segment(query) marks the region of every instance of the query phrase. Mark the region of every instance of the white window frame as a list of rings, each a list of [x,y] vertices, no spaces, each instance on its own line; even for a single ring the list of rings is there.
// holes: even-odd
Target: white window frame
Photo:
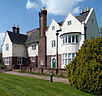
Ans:
[[[64,35],[62,38],[62,44],[68,44],[75,43],[79,43],[79,35]],[[70,41],[70,42],[69,43],[69,41]]]
[[[32,50],[36,50],[36,45],[32,45]]]
[[[52,26],[52,30],[55,30],[55,26]]]
[[[64,65],[64,66],[69,64],[76,55],[75,53],[64,53],[62,55],[62,65]],[[74,54],[74,57],[72,57],[73,55]],[[69,58],[69,56],[70,56],[70,57]]]
[[[23,61],[22,57],[18,57],[17,59],[17,63],[18,65],[22,65]]]
[[[33,57],[31,57],[31,61],[34,62],[35,62],[35,58]]]
[[[10,59],[11,58],[7,57],[3,59],[5,60],[4,61],[5,65],[10,65]]]
[[[70,19],[67,23],[69,24],[67,25],[71,25],[72,23],[72,21]]]
[[[6,51],[10,50],[9,49],[9,43],[7,43],[6,46]]]
[[[56,41],[54,40],[51,41],[51,46],[54,47],[56,46]]]

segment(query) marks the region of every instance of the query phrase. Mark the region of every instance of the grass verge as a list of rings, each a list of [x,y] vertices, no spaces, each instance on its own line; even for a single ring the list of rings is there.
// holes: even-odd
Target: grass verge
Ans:
[[[69,85],[62,83],[50,83],[49,81],[45,80],[39,79],[28,77],[20,76],[12,75],[1,73],[0,74],[0,96],[54,96],[52,95],[57,96],[94,96],[87,93],[81,92],[80,90],[73,88]]]

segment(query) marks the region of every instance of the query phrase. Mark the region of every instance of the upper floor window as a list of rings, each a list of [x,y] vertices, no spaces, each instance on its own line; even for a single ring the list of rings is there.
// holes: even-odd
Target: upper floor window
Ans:
[[[10,50],[9,49],[9,43],[7,43],[6,46],[6,51]]]
[[[52,26],[52,30],[55,30],[55,26]]]
[[[28,55],[28,50],[27,46],[25,50],[26,51],[25,54],[27,59]]]
[[[77,35],[65,35],[64,37],[63,35],[62,42],[63,40],[63,44],[74,43],[78,43],[79,41],[79,36]]]
[[[51,42],[52,44],[51,43],[52,47],[55,47],[56,46],[55,41],[56,40],[52,40]]]
[[[35,60],[33,56],[31,59],[32,62],[35,62]]]
[[[32,50],[35,50],[36,49],[36,45],[32,45]]]
[[[18,61],[17,59],[18,63],[18,65],[21,65],[22,63],[22,57],[18,57]]]
[[[69,22],[68,20],[68,25],[71,25],[72,24],[71,19]]]
[[[92,23],[94,23],[94,19],[92,19]]]

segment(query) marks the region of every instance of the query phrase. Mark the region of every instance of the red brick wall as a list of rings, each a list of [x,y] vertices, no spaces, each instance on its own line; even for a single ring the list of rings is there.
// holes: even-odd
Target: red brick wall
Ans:
[[[56,59],[57,59],[57,58],[56,55],[48,55],[47,58],[47,68],[51,68],[51,59],[52,57],[56,57]],[[58,55],[58,60],[59,61],[58,64],[59,65],[58,68],[62,68],[61,67],[62,62],[61,55]],[[56,60],[56,68],[57,66],[57,60]]]
[[[47,67],[46,60],[46,36],[42,36],[44,37],[40,37],[39,41],[38,54],[38,65],[39,69],[41,66],[40,61],[41,63],[41,59],[42,61],[43,59],[44,67]]]

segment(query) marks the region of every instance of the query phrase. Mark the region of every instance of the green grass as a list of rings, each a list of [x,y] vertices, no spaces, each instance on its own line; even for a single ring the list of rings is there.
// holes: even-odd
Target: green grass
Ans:
[[[92,95],[82,92],[66,84],[62,83],[50,83],[49,81],[40,79],[37,79],[29,77],[20,76],[12,75],[1,73],[0,74],[0,96],[92,96]]]

